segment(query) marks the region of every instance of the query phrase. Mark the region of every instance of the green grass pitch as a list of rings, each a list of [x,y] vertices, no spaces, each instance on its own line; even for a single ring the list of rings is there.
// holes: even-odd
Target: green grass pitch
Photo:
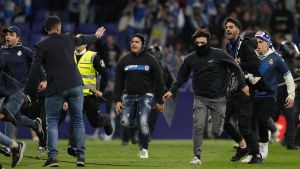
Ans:
[[[132,145],[122,146],[120,140],[109,141],[93,140],[87,140],[86,145],[87,154],[86,155],[86,168],[89,169],[191,169],[197,168],[210,169],[281,169],[300,169],[300,150],[287,150],[278,143],[269,146],[269,155],[263,164],[254,165],[244,164],[240,162],[230,162],[230,158],[236,152],[232,147],[234,141],[226,140],[205,140],[202,155],[202,165],[198,166],[192,166],[187,163],[193,158],[192,147],[192,140],[153,140],[150,142],[149,153],[149,159],[140,159],[137,157],[138,151],[137,145]],[[37,169],[41,168],[45,161],[47,155],[40,155],[40,159],[36,159],[37,153],[37,141],[24,140],[27,145],[23,160],[16,168],[21,169]],[[59,168],[68,169],[79,168],[75,166],[76,158],[69,156],[66,151],[67,147],[67,140],[60,140],[58,145],[59,153],[58,157],[59,163]],[[11,159],[0,154],[0,161],[6,169],[10,168]]]

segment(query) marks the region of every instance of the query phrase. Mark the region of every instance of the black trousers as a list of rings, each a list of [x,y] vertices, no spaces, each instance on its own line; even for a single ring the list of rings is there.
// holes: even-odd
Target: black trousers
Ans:
[[[251,154],[255,155],[259,153],[259,148],[257,139],[253,131],[251,126],[252,110],[252,98],[239,91],[234,93],[233,93],[229,96],[228,97],[226,111],[225,121],[224,126],[224,130],[232,137],[235,142],[239,142],[240,141],[244,138],[247,145],[251,153]],[[230,121],[231,117],[236,113],[238,122],[239,132],[237,130],[232,124]]]
[[[295,144],[296,130],[296,124],[297,120],[296,116],[297,112],[296,111],[296,107],[294,106],[290,108],[285,108],[284,106],[286,97],[278,95],[280,96],[277,99],[274,114],[272,114],[274,121],[277,121],[279,117],[280,114],[283,114],[285,117],[286,121],[286,125],[285,140],[287,145],[293,145]]]
[[[152,135],[155,129],[157,120],[159,115],[161,112],[156,109],[153,109],[152,107],[150,114],[148,123],[149,123],[150,136],[151,135]]]
[[[38,117],[42,120],[42,126],[44,133],[44,138],[43,140],[39,140],[39,146],[42,147],[46,147],[47,143],[46,121],[45,104],[45,93],[39,93],[36,99],[33,99],[33,100],[30,107],[24,106],[20,107],[22,108],[20,109],[22,114],[25,115],[34,120],[35,119]]]
[[[252,125],[253,131],[258,131],[259,142],[265,143],[269,141],[268,136],[268,131],[269,129],[268,124],[268,120],[271,114],[273,114],[275,109],[275,99],[272,97],[255,97],[253,100],[253,110]]]
[[[84,101],[83,110],[86,114],[87,120],[88,118],[89,123],[93,128],[97,128],[102,127],[110,123],[109,118],[107,118],[103,115],[100,114],[99,109],[99,102],[97,98],[93,95],[88,95],[90,96],[84,96]],[[71,127],[70,132],[69,141],[69,145],[75,147],[75,143],[74,136],[73,127]]]

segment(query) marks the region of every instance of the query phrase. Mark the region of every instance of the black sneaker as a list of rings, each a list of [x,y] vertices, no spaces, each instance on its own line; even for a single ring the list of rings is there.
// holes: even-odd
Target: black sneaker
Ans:
[[[14,115],[11,114],[7,109],[3,108],[2,109],[0,112],[0,114],[3,114],[4,115],[4,119],[3,117],[2,121],[10,122],[15,126],[17,126],[17,121],[14,116]]]
[[[78,156],[77,154],[77,160],[76,165],[79,167],[84,167],[85,165],[85,158],[83,154],[79,154]]]
[[[250,152],[248,148],[242,148],[238,147],[236,151],[236,153],[231,159],[232,162],[238,161],[242,158],[250,153]]]
[[[110,117],[108,116],[103,116],[105,124],[104,122],[104,129],[107,136],[108,134],[108,136],[112,134],[113,130],[113,126],[112,126]]]
[[[77,148],[70,146],[68,146],[67,153],[72,156],[75,157],[76,157],[75,149]]]
[[[247,163],[249,164],[261,164],[263,161],[261,154],[257,154],[259,155],[253,155],[250,161],[250,162]]]
[[[44,133],[42,125],[42,120],[40,118],[36,118],[34,121],[34,122],[36,126],[36,128],[34,130],[36,133],[39,139],[39,141],[43,141],[44,139]]]
[[[48,158],[44,165],[42,166],[45,167],[58,167],[59,166],[58,162],[56,158],[50,158],[52,157]]]
[[[1,147],[0,148],[0,153],[6,156],[7,157],[11,157],[12,155],[11,149],[9,147],[3,146]]]
[[[298,150],[299,148],[299,147],[293,144],[291,145],[287,145],[286,149],[287,148],[289,150]]]
[[[17,148],[13,148],[12,151],[12,162],[11,167],[13,168],[20,163],[23,157],[23,156],[26,146],[24,142],[17,142],[18,146]]]

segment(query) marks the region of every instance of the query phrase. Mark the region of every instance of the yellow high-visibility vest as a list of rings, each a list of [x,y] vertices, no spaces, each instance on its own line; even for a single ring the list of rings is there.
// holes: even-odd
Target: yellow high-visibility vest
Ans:
[[[93,61],[96,54],[96,52],[88,51],[87,52],[83,54],[78,63],[77,63],[76,54],[74,51],[74,58],[82,78],[84,84],[83,89],[84,96],[91,95],[93,95],[93,93],[89,91],[90,89],[95,90],[96,90],[96,87],[97,73],[93,66]]]

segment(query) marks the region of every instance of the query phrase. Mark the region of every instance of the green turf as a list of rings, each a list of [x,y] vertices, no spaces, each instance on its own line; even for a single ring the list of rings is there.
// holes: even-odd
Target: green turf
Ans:
[[[187,169],[192,168],[215,169],[257,169],[300,169],[300,150],[287,150],[279,144],[270,145],[269,156],[264,162],[264,164],[254,165],[245,164],[238,162],[233,163],[229,161],[234,152],[232,146],[233,142],[228,140],[205,140],[202,157],[202,166],[191,166],[188,163],[193,157],[191,140],[153,140],[150,144],[149,159],[140,159],[137,157],[138,151],[138,147],[134,145],[121,146],[120,140],[110,141],[105,141],[93,140],[91,141],[87,141],[86,168],[91,169],[161,169]],[[35,169],[42,168],[43,163],[45,162],[46,156],[41,156],[41,159],[34,159],[37,154],[36,148],[38,143],[34,141],[25,140],[27,146],[24,159],[16,168],[23,169]],[[59,150],[60,152],[58,157],[60,168],[67,169],[77,168],[74,163],[76,159],[66,154],[67,142],[65,141],[59,141]],[[0,155],[1,163],[5,165],[5,169],[10,168],[11,159]]]

